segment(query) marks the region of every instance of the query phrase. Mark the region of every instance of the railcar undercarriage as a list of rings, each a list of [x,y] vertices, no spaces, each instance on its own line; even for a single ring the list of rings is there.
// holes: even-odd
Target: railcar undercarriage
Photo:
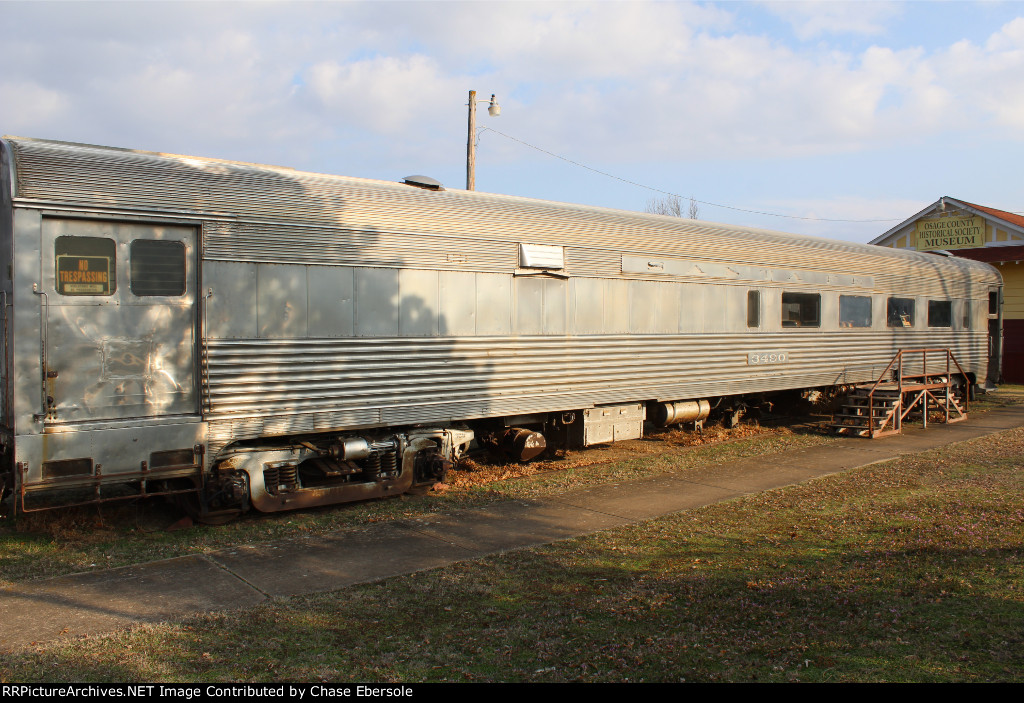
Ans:
[[[645,422],[661,428],[684,424],[700,432],[705,422],[720,422],[727,428],[735,427],[743,417],[756,416],[780,403],[823,401],[849,391],[848,385],[772,393],[715,397],[708,399],[639,402],[572,410],[492,418],[468,423],[468,427],[435,427],[366,430],[361,432],[255,439],[237,442],[221,450],[205,470],[200,444],[180,466],[149,468],[129,474],[99,474],[99,459],[80,459],[96,469],[91,475],[50,481],[52,486],[30,487],[28,495],[42,494],[46,499],[44,507],[27,507],[23,465],[10,465],[10,454],[5,452],[7,471],[0,471],[0,491],[14,494],[14,511],[20,512],[161,495],[169,497],[195,519],[207,523],[221,523],[251,509],[261,512],[277,512],[394,496],[441,481],[472,445],[498,452],[515,461],[527,462],[541,455],[548,446],[584,447],[643,437]],[[80,497],[69,500],[55,494],[76,488]]]
[[[368,433],[364,436],[316,437],[272,444],[266,442],[236,445],[222,452],[200,494],[203,512],[213,514],[228,510],[243,511],[251,507],[262,512],[273,512],[397,495],[417,486],[428,486],[440,481],[468,447],[474,436],[470,429],[428,428],[395,433]]]

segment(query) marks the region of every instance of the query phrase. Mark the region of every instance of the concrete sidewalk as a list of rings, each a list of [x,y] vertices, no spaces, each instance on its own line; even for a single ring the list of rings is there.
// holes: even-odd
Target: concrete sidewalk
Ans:
[[[176,619],[196,613],[250,607],[271,598],[335,590],[354,584],[431,568],[507,550],[538,545],[669,514],[1003,431],[1024,425],[1024,405],[997,408],[960,423],[909,429],[905,434],[879,440],[843,439],[827,446],[796,449],[773,456],[769,467],[762,456],[686,472],[572,491],[539,500],[511,501],[436,518],[365,526],[299,542],[227,549],[200,556],[188,556],[128,567],[29,582],[0,591],[0,649],[9,650],[60,638],[107,632],[132,623]]]

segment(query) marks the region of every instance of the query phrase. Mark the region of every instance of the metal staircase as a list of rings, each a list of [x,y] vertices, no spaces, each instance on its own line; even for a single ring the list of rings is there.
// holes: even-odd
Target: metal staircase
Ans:
[[[933,413],[932,420],[950,423],[966,419],[968,406],[966,375],[950,349],[907,349],[898,351],[875,383],[857,386],[834,417],[830,426],[836,434],[851,435],[873,438],[901,433],[904,419],[913,413],[920,415],[926,429],[929,421],[929,413]],[[963,379],[963,383],[954,383],[954,378]]]

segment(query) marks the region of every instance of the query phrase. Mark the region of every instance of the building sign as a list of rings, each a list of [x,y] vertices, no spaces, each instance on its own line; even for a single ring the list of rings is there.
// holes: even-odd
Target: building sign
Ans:
[[[111,294],[110,277],[111,261],[109,257],[97,256],[58,255],[57,260],[57,292],[66,295],[107,295]]]
[[[985,242],[985,225],[984,218],[977,216],[972,217],[944,218],[928,220],[918,220],[915,225],[916,241],[916,247],[917,251],[934,250],[953,250],[979,247],[983,247]]]

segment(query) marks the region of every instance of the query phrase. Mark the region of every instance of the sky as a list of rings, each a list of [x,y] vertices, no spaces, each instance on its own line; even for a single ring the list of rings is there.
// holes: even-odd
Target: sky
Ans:
[[[642,211],[652,199],[674,194],[697,201],[700,219],[867,243],[944,195],[1014,212],[1024,212],[1024,180],[1017,173],[1024,160],[1024,2],[386,2],[0,2],[0,133],[278,165],[319,172],[396,181],[412,174],[429,175],[450,188],[465,188],[468,90],[479,91],[476,190]],[[502,108],[500,117],[488,117],[485,100],[494,92]]]

